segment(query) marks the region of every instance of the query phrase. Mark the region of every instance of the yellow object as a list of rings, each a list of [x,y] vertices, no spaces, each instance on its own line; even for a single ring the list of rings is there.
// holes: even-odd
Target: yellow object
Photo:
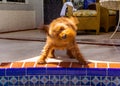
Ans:
[[[100,26],[104,28],[105,32],[108,32],[110,27],[115,26],[116,26],[116,11],[114,10],[110,10],[104,7],[99,8],[101,9],[101,13],[100,16],[101,14],[100,18],[101,16],[100,21]]]
[[[76,17],[79,21],[78,26],[78,30],[95,30],[97,35],[98,33],[99,35],[100,27],[100,4],[98,3],[93,3],[95,4],[90,4],[89,7],[92,6],[90,7],[95,7],[95,8],[91,10],[92,9],[86,10],[85,9],[83,13],[83,10],[79,10],[76,12],[80,15],[76,15],[76,14],[77,13],[73,12],[73,7],[72,7],[68,5],[68,9],[66,15],[66,16],[70,17],[71,16]],[[91,17],[91,13],[95,15],[93,15]]]

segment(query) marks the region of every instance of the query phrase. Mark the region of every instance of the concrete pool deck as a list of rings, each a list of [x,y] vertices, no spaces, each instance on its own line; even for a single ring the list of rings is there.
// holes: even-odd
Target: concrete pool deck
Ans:
[[[30,31],[25,31],[15,32],[0,34],[0,54],[1,52],[0,59],[1,57],[0,63],[2,63],[1,67],[5,67],[5,65],[3,66],[3,64],[9,63],[7,65],[7,67],[12,67],[17,63],[20,67],[24,67],[26,65],[24,64],[29,64],[28,67],[35,67],[40,66],[40,65],[36,64],[36,61],[39,57],[41,51],[45,43],[45,34],[40,32],[37,30],[28,30]],[[119,68],[120,63],[120,46],[112,46],[102,45],[86,44],[82,44],[78,42],[80,49],[86,60],[90,62],[88,65],[90,66],[88,67],[96,68],[100,67],[101,68],[108,68],[115,67]],[[46,64],[42,65],[42,66],[46,67],[50,65],[52,66],[59,67],[60,67],[60,65],[67,67],[71,67],[74,65],[76,65],[76,67],[81,67],[80,65],[77,61],[76,59],[71,59],[65,55],[65,51],[56,51],[56,54],[57,58],[47,60],[48,64]],[[79,37],[83,39],[84,38],[81,34],[80,36],[77,36],[77,40]],[[63,54],[58,54],[61,53]],[[82,67],[86,67],[84,66],[83,66]],[[63,64],[65,65],[62,65]]]

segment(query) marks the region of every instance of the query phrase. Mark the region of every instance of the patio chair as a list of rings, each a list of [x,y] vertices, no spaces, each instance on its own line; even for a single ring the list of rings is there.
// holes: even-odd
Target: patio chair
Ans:
[[[88,9],[76,10],[78,11],[73,12],[73,7],[72,7],[68,5],[68,7],[67,11],[66,16],[70,17],[71,16],[78,18],[79,22],[78,27],[78,31],[81,30],[95,30],[97,35],[98,33],[99,35],[100,27],[100,4],[98,3],[92,3],[94,4],[90,4],[88,7]]]
[[[110,10],[104,7],[101,7],[100,10],[101,11],[100,14],[101,12],[100,17],[100,26],[104,28],[105,32],[108,32],[110,28],[111,27],[115,27],[116,25],[116,14],[117,14],[115,10]]]

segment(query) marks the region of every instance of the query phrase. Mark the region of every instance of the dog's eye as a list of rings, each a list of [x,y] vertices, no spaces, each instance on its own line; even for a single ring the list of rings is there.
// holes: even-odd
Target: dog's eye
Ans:
[[[61,31],[65,29],[64,27],[61,27],[60,30]]]

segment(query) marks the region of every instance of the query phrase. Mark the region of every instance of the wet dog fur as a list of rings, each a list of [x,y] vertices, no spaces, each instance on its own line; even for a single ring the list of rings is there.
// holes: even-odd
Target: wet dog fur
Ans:
[[[77,25],[78,21],[76,18],[70,17],[72,18],[61,17],[56,19],[55,19],[48,25],[50,26],[44,26],[43,29],[45,29],[47,33],[47,38],[46,43],[44,47],[38,60],[37,59],[37,63],[41,64],[46,63],[46,59],[49,58],[53,58],[55,57],[54,52],[56,49],[65,50],[66,50],[66,54],[71,58],[73,58],[77,59],[80,63],[81,64],[86,64],[86,62],[83,56],[80,52],[80,50],[77,44],[75,39],[76,35],[77,28],[76,23]]]

